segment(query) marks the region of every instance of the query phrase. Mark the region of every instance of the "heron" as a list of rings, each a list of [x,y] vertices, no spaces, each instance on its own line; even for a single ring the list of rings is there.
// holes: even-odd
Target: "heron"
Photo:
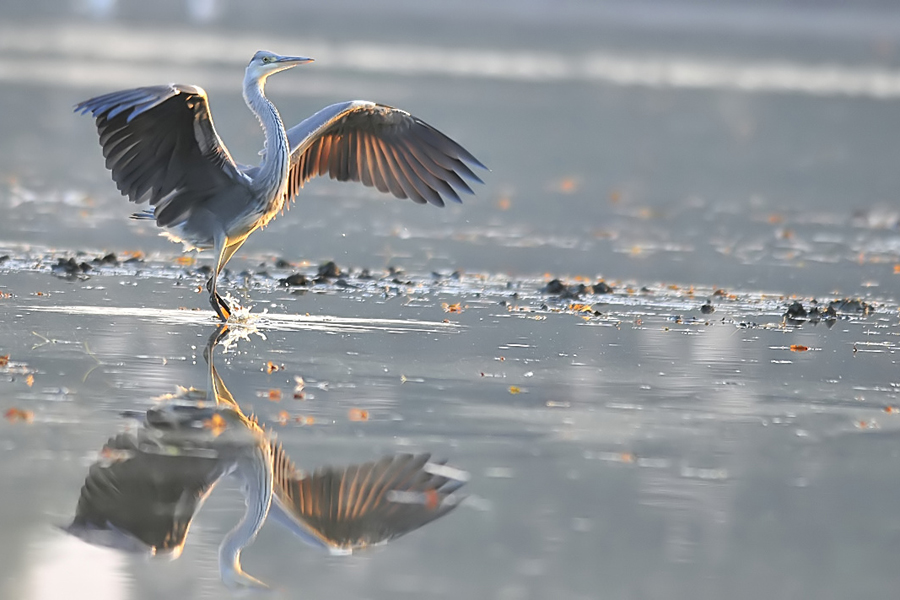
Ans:
[[[269,517],[312,545],[340,556],[397,538],[449,513],[462,500],[455,492],[467,481],[467,473],[431,459],[428,453],[387,455],[375,461],[343,467],[322,467],[309,474],[298,469],[282,447],[256,419],[245,415],[214,367],[213,349],[225,331],[222,327],[213,334],[204,352],[208,365],[207,390],[181,388],[158,406],[138,414],[139,427],[111,437],[90,469],[81,490],[73,522],[62,529],[92,544],[175,559],[182,554],[193,518],[221,479],[229,474],[241,481],[246,511],[237,525],[224,536],[218,550],[220,578],[231,589],[266,589],[268,585],[242,570],[240,557]]]
[[[417,203],[444,206],[446,201],[461,203],[460,193],[474,194],[469,183],[484,183],[472,168],[487,169],[477,158],[455,141],[422,120],[401,109],[360,99],[329,105],[292,128],[286,129],[274,104],[264,94],[265,81],[271,75],[314,60],[306,57],[286,56],[259,50],[248,63],[243,80],[243,98],[262,126],[265,140],[258,166],[236,164],[213,125],[207,93],[199,86],[174,84],[117,91],[83,101],[75,106],[75,112],[94,116],[106,165],[121,193],[137,204],[148,202],[152,208],[132,215],[139,219],[153,219],[171,240],[183,243],[186,249],[212,250],[215,258],[207,289],[210,303],[221,321],[227,321],[233,309],[217,291],[217,280],[223,268],[252,232],[264,226],[287,207],[308,180],[327,174],[331,179],[356,182]]]

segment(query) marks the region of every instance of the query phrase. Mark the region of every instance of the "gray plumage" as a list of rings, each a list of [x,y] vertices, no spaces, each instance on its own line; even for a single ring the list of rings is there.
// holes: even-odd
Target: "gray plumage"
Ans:
[[[276,109],[264,94],[265,79],[272,74],[313,60],[301,57],[287,57],[260,50],[249,63],[244,76],[243,93],[247,105],[258,118],[266,136],[260,165],[252,167],[236,164],[214,128],[205,91],[197,86],[175,84],[119,91],[86,100],[75,107],[76,112],[91,114],[95,118],[105,159],[119,190],[134,203],[150,202],[152,209],[135,217],[155,219],[171,238],[200,249],[211,249],[216,253],[215,267],[207,286],[211,304],[221,319],[228,319],[231,308],[216,292],[216,280],[223,267],[251,233],[274,218],[311,178],[326,175],[339,181],[355,181],[401,198],[443,207],[446,201],[461,202],[460,193],[473,194],[469,182],[482,183],[472,167],[485,168],[474,156],[446,135],[403,110],[366,101],[349,101],[328,106],[287,131]]]

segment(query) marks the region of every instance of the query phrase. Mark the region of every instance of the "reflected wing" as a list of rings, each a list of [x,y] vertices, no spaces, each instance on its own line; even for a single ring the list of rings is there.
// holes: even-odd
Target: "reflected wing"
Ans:
[[[106,163],[119,190],[134,203],[150,202],[155,208],[155,216],[159,226],[170,226],[182,222],[193,208],[223,189],[244,180],[214,128],[205,91],[195,86],[173,84],[120,91],[89,99],[77,105],[74,110],[82,114],[91,113],[95,118]]]
[[[274,452],[276,476],[276,501],[272,515],[306,540],[328,548],[334,552],[346,552],[394,539],[418,528],[446,514],[458,504],[458,498],[452,495],[465,481],[464,477],[453,478],[434,474],[429,470],[462,472],[430,462],[428,454],[387,456],[377,461],[338,469],[327,467],[305,475],[298,473],[279,445]]]
[[[134,551],[149,551],[153,553],[171,553],[175,558],[180,554],[193,517],[208,493],[224,473],[221,462],[214,457],[183,454],[163,454],[143,451],[133,434],[121,434],[108,441],[101,453],[101,460],[92,465],[81,491],[74,520],[65,530],[91,543]]]
[[[443,206],[446,198],[461,203],[458,192],[473,193],[466,180],[481,183],[470,167],[486,168],[476,158],[456,142],[423,121],[402,110],[365,101],[350,101],[326,107],[288,131],[291,153],[288,198],[294,198],[301,187],[313,177],[326,174],[340,181],[355,181],[401,198],[409,198],[416,202]]]

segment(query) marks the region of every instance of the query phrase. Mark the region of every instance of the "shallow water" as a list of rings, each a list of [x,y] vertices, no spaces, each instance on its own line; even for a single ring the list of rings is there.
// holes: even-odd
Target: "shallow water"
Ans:
[[[242,65],[257,48],[314,55],[317,63],[272,79],[269,94],[290,124],[329,102],[359,96],[404,107],[454,136],[492,169],[473,199],[441,210],[383,198],[364,188],[312,181],[291,211],[252,238],[230,264],[223,285],[253,316],[231,328],[245,337],[218,351],[218,372],[244,410],[270,429],[301,469],[356,463],[399,452],[429,452],[470,473],[465,502],[450,514],[388,545],[340,558],[315,550],[271,522],[243,555],[244,569],[290,597],[398,598],[893,598],[900,523],[893,506],[900,480],[897,285],[900,260],[897,143],[893,130],[900,47],[894,9],[874,2],[852,9],[768,4],[685,4],[677,15],[650,4],[590,3],[467,4],[455,15],[436,3],[399,3],[389,16],[353,3],[308,8],[271,27],[247,7],[197,3],[162,5],[158,13],[124,4],[12,2],[0,41],[0,263],[0,383],[1,507],[0,598],[222,598],[216,548],[244,511],[238,483],[224,479],[197,515],[179,560],[150,559],[88,545],[58,529],[71,521],[88,469],[105,442],[177,385],[204,388],[207,374],[202,351],[216,324],[201,288],[208,258],[186,258],[149,225],[127,220],[132,209],[109,182],[89,119],[70,114],[74,102],[109,89],[177,80],[206,87],[219,132],[239,160],[251,163],[262,139],[238,92]],[[298,271],[313,279],[326,260],[335,260],[343,274],[301,287],[285,287],[278,281]],[[578,291],[603,279],[612,293]],[[304,398],[293,398],[297,376],[305,380]],[[26,72],[18,65],[36,56],[41,64]],[[203,43],[178,45],[188,32]]]

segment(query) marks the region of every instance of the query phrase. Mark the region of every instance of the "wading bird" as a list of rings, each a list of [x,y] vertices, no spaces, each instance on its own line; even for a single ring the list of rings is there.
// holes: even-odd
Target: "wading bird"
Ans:
[[[207,286],[210,303],[223,322],[228,319],[232,308],[216,291],[216,281],[222,269],[251,233],[272,220],[311,178],[326,174],[340,181],[356,181],[403,199],[443,206],[446,199],[461,203],[459,192],[474,193],[466,181],[482,183],[470,167],[486,168],[472,154],[441,132],[403,110],[367,101],[347,101],[326,107],[287,131],[274,105],[264,95],[264,85],[269,75],[309,62],[311,58],[284,56],[259,50],[247,66],[243,83],[243,98],[259,120],[266,139],[259,166],[252,167],[236,164],[214,128],[205,91],[197,86],[175,84],[118,91],[80,102],[74,111],[95,117],[107,168],[121,193],[137,204],[149,201],[151,209],[133,216],[155,220],[172,240],[183,242],[187,248],[213,249],[216,262]]]
[[[252,417],[246,417],[215,369],[213,350],[225,332],[224,325],[211,336],[204,353],[209,365],[207,391],[183,388],[158,407],[133,415],[140,418],[139,427],[111,437],[90,469],[81,490],[74,519],[64,530],[92,544],[141,553],[178,558],[183,550],[193,519],[220,479],[229,474],[241,481],[246,506],[243,518],[223,539],[218,549],[221,580],[230,588],[266,588],[266,584],[243,571],[240,560],[242,550],[252,542],[268,516],[314,546],[328,550],[331,554],[349,554],[357,549],[383,543],[413,531],[453,510],[462,498],[455,492],[467,482],[468,474],[422,454],[386,455],[379,460],[340,468],[325,467],[308,474],[296,468],[279,443]]]

